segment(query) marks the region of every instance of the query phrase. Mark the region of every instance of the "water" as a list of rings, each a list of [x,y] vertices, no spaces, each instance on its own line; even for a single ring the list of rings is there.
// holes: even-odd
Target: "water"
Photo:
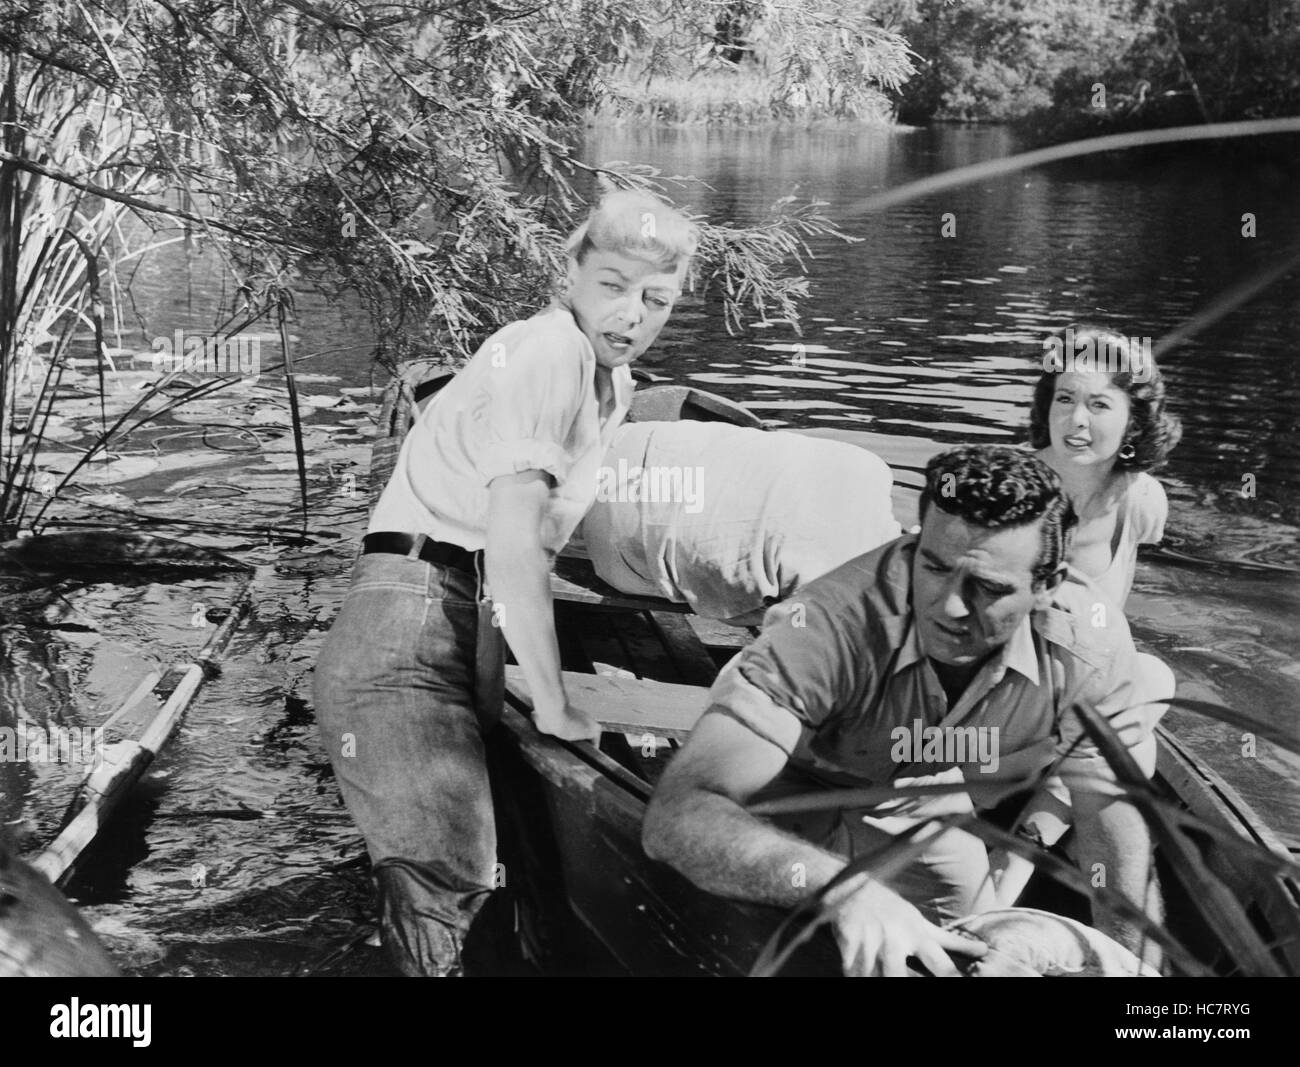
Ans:
[[[1286,176],[1271,168],[1187,161],[1129,173],[1035,172],[971,187],[869,218],[846,209],[878,188],[1014,150],[1006,131],[946,129],[896,133],[830,128],[813,131],[591,130],[585,150],[588,160],[650,160],[666,174],[693,174],[709,183],[680,198],[717,221],[755,222],[783,194],[816,195],[856,242],[815,241],[802,336],[783,323],[755,323],[736,337],[725,333],[716,299],[686,299],[651,358],[655,373],[742,401],[775,424],[866,430],[897,473],[899,512],[910,513],[926,458],[949,443],[1019,440],[1044,331],[1076,318],[1096,319],[1132,335],[1161,336],[1222,290],[1300,241],[1300,209]],[[132,436],[136,454],[160,460],[144,480],[98,485],[87,502],[229,524],[197,539],[275,567],[263,583],[255,616],[237,633],[222,677],[207,686],[74,891],[131,971],[151,974],[275,974],[316,967],[370,918],[360,841],[342,809],[310,716],[310,668],[344,592],[351,545],[340,536],[289,552],[249,528],[261,524],[294,525],[296,489],[283,419],[274,415],[280,381],[270,375],[227,405]],[[1151,559],[1140,566],[1128,611],[1137,637],[1175,666],[1182,695],[1220,701],[1281,718],[1295,713],[1300,674],[1293,628],[1300,599],[1300,470],[1296,445],[1297,375],[1284,328],[1297,317],[1296,284],[1284,283],[1185,346],[1164,364],[1174,407],[1185,423],[1184,441],[1161,476],[1170,497],[1169,540],[1184,552],[1218,562],[1211,568]],[[11,686],[39,714],[99,722],[148,668],[194,651],[205,632],[188,627],[194,602],[221,604],[228,587],[193,582],[93,588],[69,597],[98,632],[4,628]],[[374,414],[364,327],[347,304],[306,300],[294,329],[307,380],[312,530],[350,536],[364,516],[366,446]],[[1300,765],[1265,742],[1244,756],[1241,732],[1173,712],[1167,721],[1293,841],[1300,833]],[[144,267],[132,291],[142,320],[122,336],[127,349],[179,327],[208,328],[228,287],[212,257],[176,246]],[[58,822],[58,770],[8,786],[3,814],[36,843]],[[375,953],[357,948],[331,970],[382,972]],[[1256,215],[1258,237],[1241,237],[1243,213]],[[266,336],[263,363],[279,359],[278,338]],[[939,236],[943,213],[955,216],[956,237]],[[1243,475],[1253,475],[1255,496],[1242,496]]]
[[[1038,171],[978,184],[866,218],[846,210],[863,197],[913,178],[1015,151],[1013,136],[1003,129],[937,129],[898,133],[828,128],[811,131],[611,130],[592,133],[587,148],[591,160],[650,159],[667,175],[691,174],[712,185],[684,199],[715,220],[759,221],[772,202],[793,190],[830,202],[825,212],[859,243],[824,240],[811,245],[811,292],[801,336],[781,322],[729,338],[714,301],[689,305],[666,329],[655,371],[744,402],[764,417],[795,426],[838,426],[868,432],[904,487],[895,509],[908,514],[928,456],[952,443],[1022,441],[1031,387],[1041,366],[1043,332],[1083,318],[1134,336],[1160,337],[1196,313],[1216,294],[1289,253],[1300,240],[1300,209],[1294,178],[1273,165],[1185,160],[1134,170]],[[1142,563],[1126,610],[1137,639],[1175,666],[1180,695],[1262,711],[1280,720],[1295,713],[1300,675],[1294,626],[1300,610],[1300,446],[1297,442],[1300,380],[1285,331],[1300,305],[1294,276],[1220,322],[1162,361],[1172,407],[1184,422],[1184,438],[1160,477],[1171,501],[1166,540],[1181,551],[1220,563],[1214,568]],[[1300,844],[1300,761],[1263,744],[1251,756],[1243,732],[1174,711],[1165,721],[1294,843]],[[1255,215],[1257,237],[1242,237],[1244,213]],[[954,216],[956,237],[940,236],[944,213]]]

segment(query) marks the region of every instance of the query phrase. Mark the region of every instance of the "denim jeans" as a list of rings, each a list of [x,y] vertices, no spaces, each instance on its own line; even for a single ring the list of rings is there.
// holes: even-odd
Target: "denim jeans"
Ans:
[[[483,740],[474,707],[478,606],[476,576],[407,556],[374,553],[361,556],[354,568],[351,586],[316,664],[314,690],[318,727],[349,811],[365,838],[378,883],[383,941],[400,969],[408,975],[457,974],[461,945],[474,917],[491,891],[496,854],[495,830]]]

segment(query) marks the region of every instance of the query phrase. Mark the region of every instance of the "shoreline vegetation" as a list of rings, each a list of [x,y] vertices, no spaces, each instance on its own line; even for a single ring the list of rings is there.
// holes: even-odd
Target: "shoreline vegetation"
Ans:
[[[898,125],[893,115],[895,105],[886,94],[877,90],[859,91],[851,101],[832,90],[786,85],[780,78],[756,63],[734,67],[713,69],[682,74],[658,74],[634,76],[626,71],[612,73],[605,78],[609,93],[585,112],[586,123],[618,125],[646,123],[669,126],[734,125],[747,127],[766,125],[809,125],[825,123],[848,123],[884,127]]]
[[[898,119],[913,125],[938,119],[1008,122],[1034,147],[1106,135],[1217,122],[1284,117],[1300,114],[1300,2],[1287,0],[1095,0],[1085,5],[1073,0],[962,0],[917,0],[899,30],[917,55],[916,72],[900,90]]]
[[[1081,6],[1074,0],[961,0],[918,0],[865,16],[881,37],[863,33],[849,63],[844,56],[819,55],[817,35],[806,33],[798,44],[769,26],[759,6],[735,0],[713,28],[713,44],[689,59],[654,35],[603,68],[600,91],[583,103],[588,123],[650,123],[667,126],[859,123],[877,126],[922,126],[934,122],[1009,125],[1032,147],[1111,134],[1300,114],[1300,0],[1230,3],[1225,0],[1100,0]]]

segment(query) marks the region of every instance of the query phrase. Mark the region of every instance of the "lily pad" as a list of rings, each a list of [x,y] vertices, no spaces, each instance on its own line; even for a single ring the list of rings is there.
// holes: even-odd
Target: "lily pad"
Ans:
[[[87,494],[76,499],[78,503],[95,506],[128,509],[134,506],[134,501],[124,493],[107,492]]]
[[[288,426],[292,423],[291,415],[287,409],[267,405],[263,405],[254,409],[248,416],[251,425]],[[305,416],[315,410],[300,404],[300,415]]]
[[[78,472],[77,481],[86,484],[99,484],[104,485],[125,482],[146,476],[159,468],[159,460],[150,456],[127,456],[104,463],[96,460],[88,464]]]

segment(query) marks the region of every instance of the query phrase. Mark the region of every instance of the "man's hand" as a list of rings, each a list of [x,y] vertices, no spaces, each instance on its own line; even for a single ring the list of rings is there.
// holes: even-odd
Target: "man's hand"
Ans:
[[[960,973],[945,950],[950,950],[972,958],[982,957],[988,950],[983,943],[958,933],[944,930],[925,919],[915,907],[881,883],[869,879],[838,908],[833,924],[846,976],[908,976],[907,959],[915,956],[933,975],[959,977]]]

